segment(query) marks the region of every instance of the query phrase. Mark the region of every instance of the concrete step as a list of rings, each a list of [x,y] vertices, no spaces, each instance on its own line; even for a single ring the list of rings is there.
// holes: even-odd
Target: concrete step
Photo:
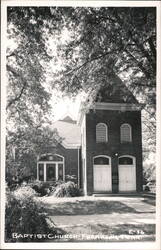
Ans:
[[[96,197],[116,197],[114,196],[123,197],[129,197],[134,196],[132,197],[136,196],[134,197],[140,197],[143,195],[139,193],[94,193],[93,196]]]

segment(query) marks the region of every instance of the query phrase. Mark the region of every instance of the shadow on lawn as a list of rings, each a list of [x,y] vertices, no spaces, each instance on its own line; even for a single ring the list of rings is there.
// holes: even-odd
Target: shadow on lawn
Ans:
[[[51,206],[47,208],[47,210],[50,216],[53,215],[83,215],[102,214],[121,213],[137,213],[137,212],[134,208],[130,207],[119,201],[103,201],[97,200],[99,201],[77,201],[74,203],[69,202],[58,204],[51,205]]]

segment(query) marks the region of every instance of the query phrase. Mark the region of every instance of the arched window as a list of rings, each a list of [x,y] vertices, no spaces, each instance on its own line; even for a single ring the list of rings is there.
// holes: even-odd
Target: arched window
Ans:
[[[122,124],[120,130],[121,142],[131,142],[132,140],[132,135],[131,126],[128,124]]]
[[[105,156],[95,156],[94,159],[94,165],[109,165],[110,163],[110,158]]]
[[[51,181],[64,180],[65,176],[65,170],[64,161],[64,157],[60,155],[56,154],[44,154],[39,157],[37,164],[37,179],[41,181]]]
[[[54,161],[59,162],[63,161],[63,157],[57,154],[43,154],[45,155],[41,155],[39,159],[39,161],[53,161],[56,162]]]
[[[107,125],[103,123],[98,123],[96,126],[96,142],[99,143],[103,142],[107,142]]]
[[[119,165],[133,165],[134,163],[133,157],[129,156],[122,156],[120,157],[119,158]]]

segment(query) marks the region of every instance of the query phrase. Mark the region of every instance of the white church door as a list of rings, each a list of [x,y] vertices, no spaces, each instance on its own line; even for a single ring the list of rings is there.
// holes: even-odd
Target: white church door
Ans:
[[[104,156],[100,155],[102,156],[98,156],[94,157],[93,175],[94,177],[94,191],[98,192],[102,192],[111,191],[112,189],[111,172],[111,161],[110,157]]]
[[[119,178],[119,191],[121,192],[125,192],[136,191],[136,173],[135,158],[131,156],[123,156],[119,157],[119,164],[118,168]]]

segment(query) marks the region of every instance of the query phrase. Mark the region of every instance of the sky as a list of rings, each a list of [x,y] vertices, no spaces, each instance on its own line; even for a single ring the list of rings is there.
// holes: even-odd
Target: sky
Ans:
[[[66,116],[69,115],[72,119],[77,120],[78,113],[80,105],[80,100],[79,96],[77,97],[75,101],[67,97],[65,98],[57,98],[56,102],[55,99],[55,95],[53,95],[51,102],[52,107],[53,111],[54,119],[55,121],[61,119],[62,119]]]
[[[50,103],[52,107],[53,111],[54,121],[57,120],[62,119],[67,115],[71,117],[72,119],[77,120],[78,113],[80,105],[81,99],[81,95],[78,95],[74,100],[68,97],[62,97],[62,93],[60,92],[59,92],[55,89],[56,90],[52,90],[52,97]],[[55,72],[63,67],[63,62],[60,60],[58,60],[57,53],[57,46],[61,44],[60,43],[65,45],[66,43],[70,41],[71,37],[71,31],[70,31],[65,28],[64,28],[59,35],[59,41],[57,38],[54,34],[50,35],[51,34],[47,34],[47,39],[48,37],[46,44],[47,51],[50,56],[53,56],[53,60],[51,60],[50,65],[51,70],[52,68],[52,72]],[[49,81],[47,81],[52,83],[53,79],[52,79],[48,76]],[[57,60],[55,63],[54,57],[56,56]]]

